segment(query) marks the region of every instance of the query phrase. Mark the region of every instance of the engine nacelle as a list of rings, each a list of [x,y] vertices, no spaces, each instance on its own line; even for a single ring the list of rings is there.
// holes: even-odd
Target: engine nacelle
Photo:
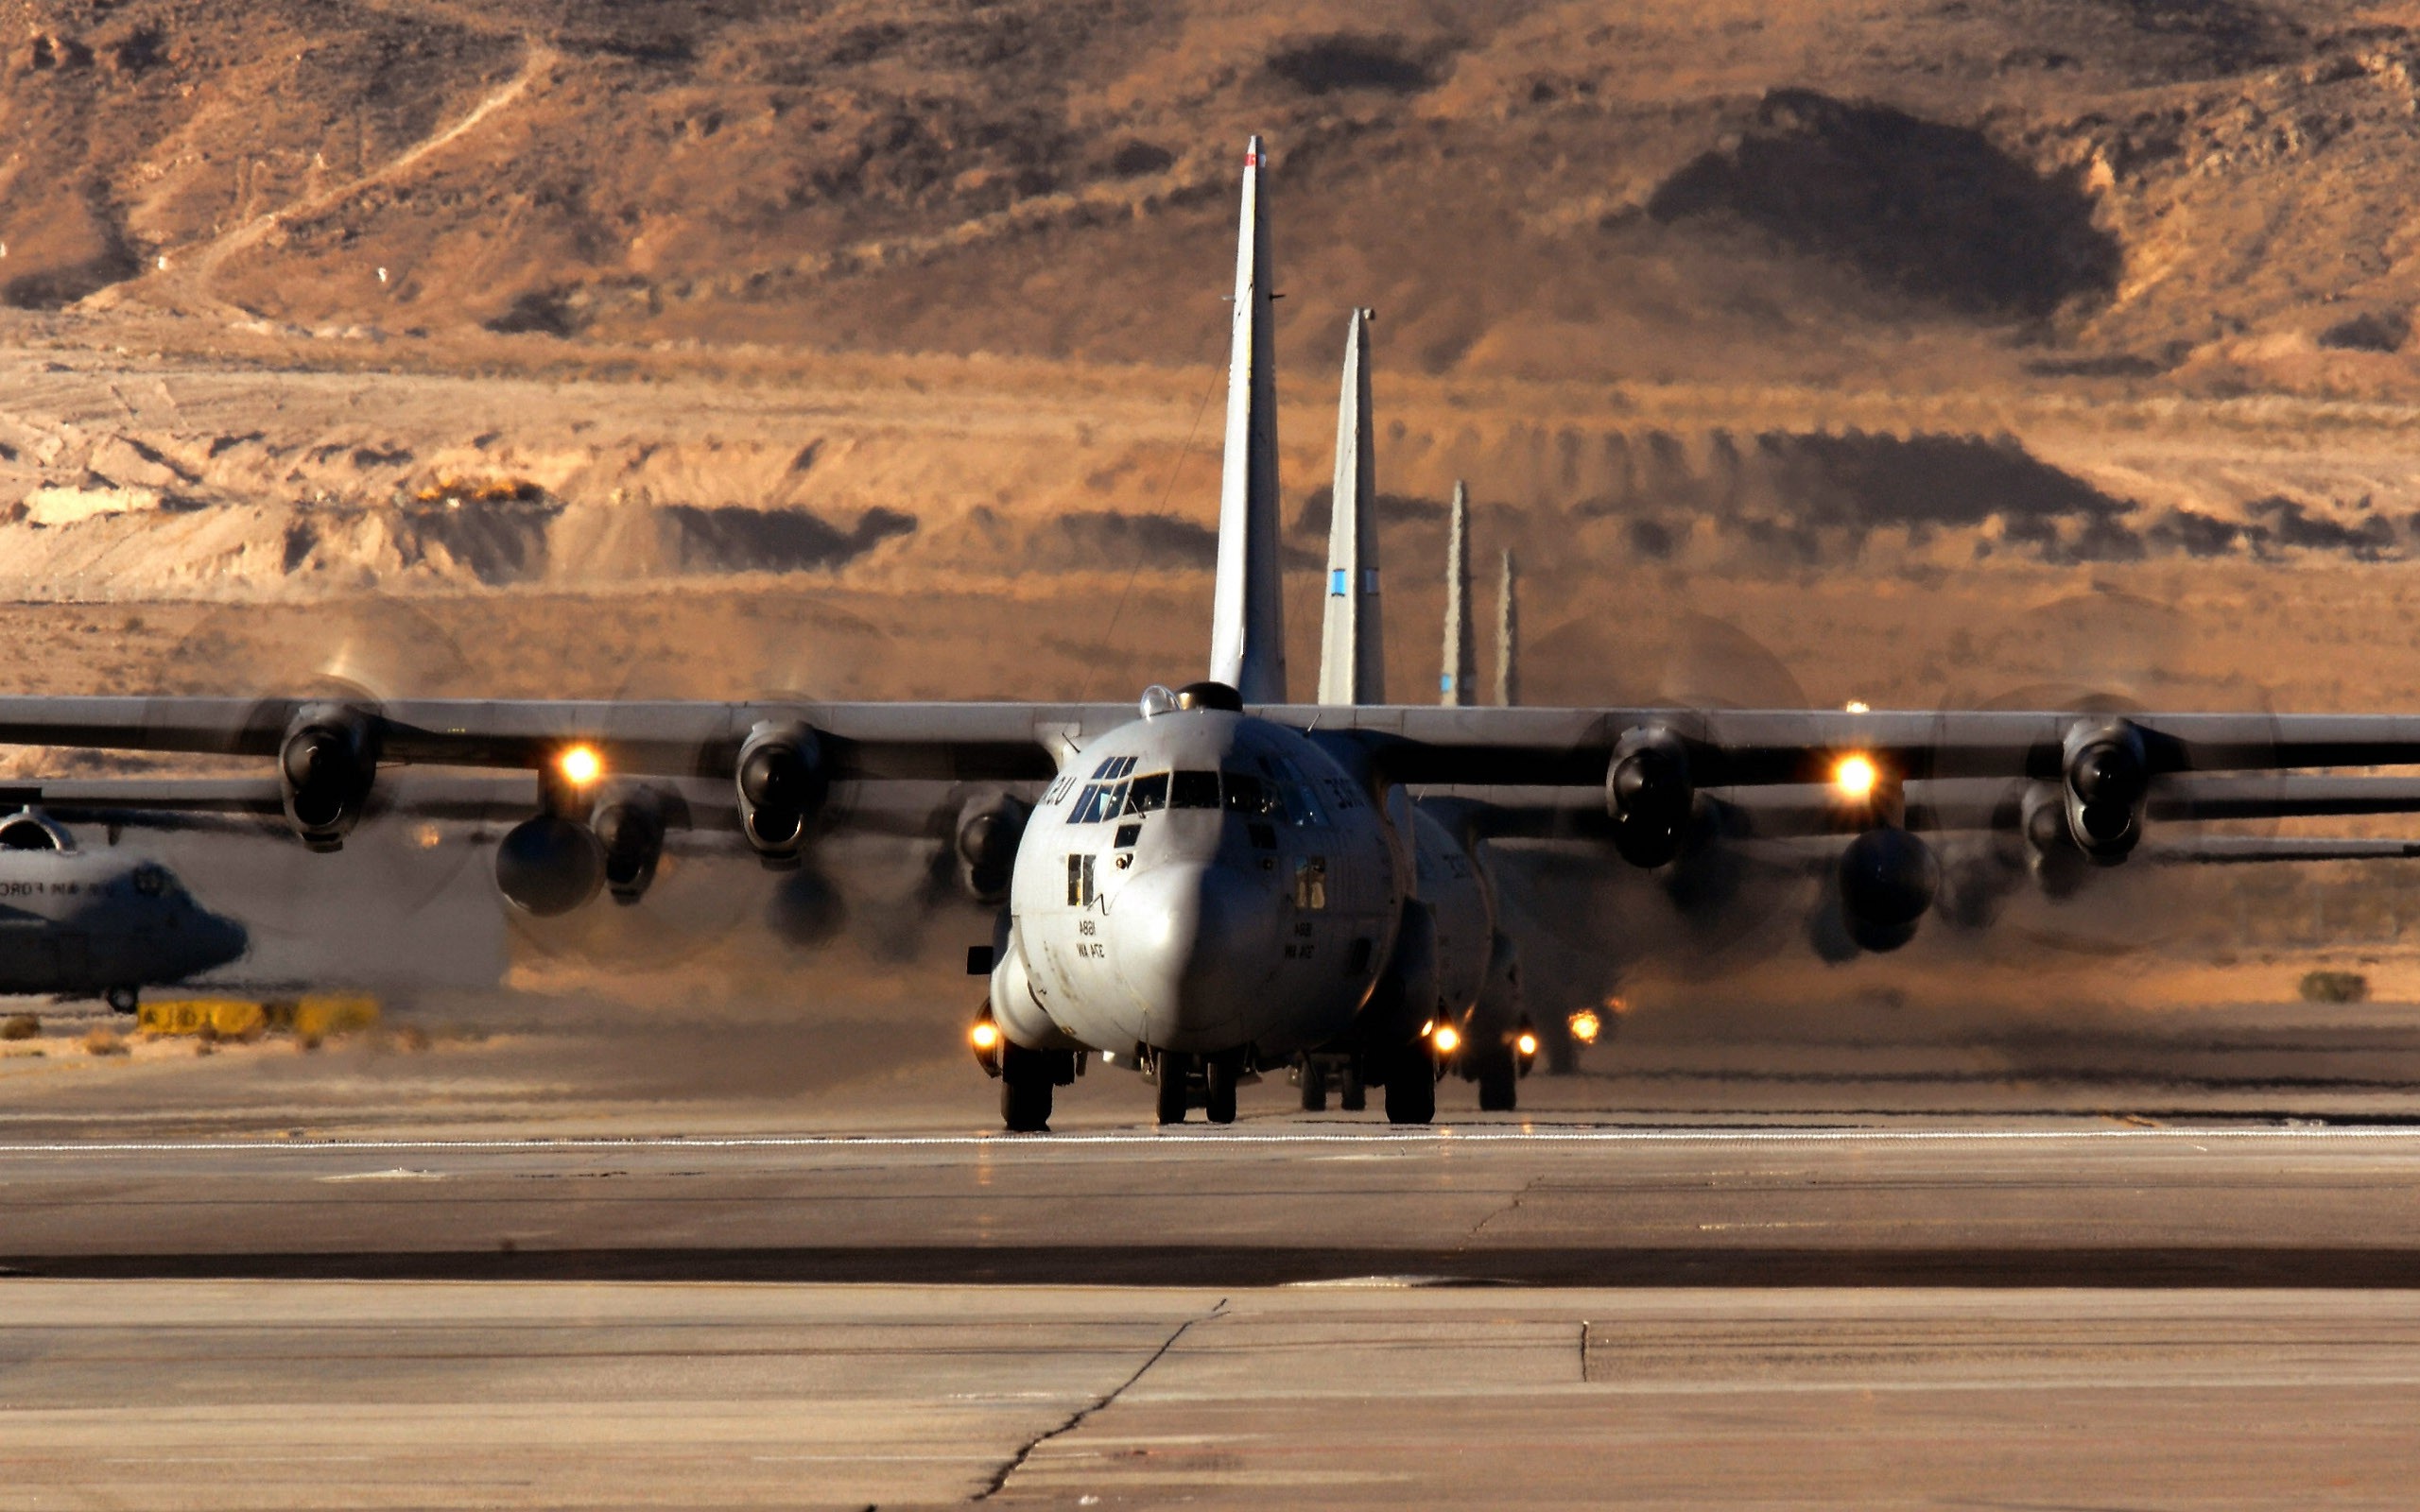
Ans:
[[[1616,746],[1606,778],[1606,808],[1614,822],[1614,841],[1618,854],[1634,866],[1651,868],[1669,862],[1679,854],[1688,832],[1695,796],[1686,749],[1677,734],[1660,726],[1628,730]]]
[[[2027,867],[2041,893],[2056,901],[2070,898],[2082,887],[2092,865],[2075,841],[2066,809],[2065,786],[2042,782],[2029,786],[2022,800],[2020,823]]]
[[[1404,901],[1395,940],[1383,971],[1379,973],[1363,1009],[1363,1020],[1372,1040],[1381,1043],[1410,1039],[1441,1012],[1441,985],[1434,917],[1426,902],[1409,897]]]
[[[1031,811],[1029,805],[1004,792],[970,798],[959,811],[952,840],[959,882],[965,894],[976,902],[994,905],[1007,899],[1020,842]]]
[[[812,730],[800,723],[757,723],[741,748],[735,768],[735,782],[742,826],[748,841],[769,868],[795,867],[828,796],[830,782],[821,745]]]
[[[605,881],[605,855],[595,833],[585,824],[554,815],[539,815],[512,828],[498,844],[494,871],[500,893],[515,906],[536,917],[550,918],[568,913],[593,899]]]
[[[609,794],[595,809],[590,822],[601,852],[604,882],[617,903],[633,904],[642,899],[654,878],[668,828],[664,797],[651,787]]]
[[[375,780],[378,757],[373,725],[359,711],[339,706],[315,706],[303,709],[291,723],[279,752],[279,772],[285,816],[297,836],[313,851],[336,851],[359,819]]]
[[[2064,805],[2069,836],[2076,848],[2097,865],[2113,865],[2124,859],[2139,840],[2150,781],[2150,765],[2140,731],[2123,720],[2101,726],[2079,726],[2069,731],[2064,746]]]
[[[1931,907],[1940,886],[1940,866],[1930,848],[1915,834],[1894,826],[1863,831],[1845,850],[1839,865],[1838,885],[1842,919],[1852,939],[1865,951],[1887,952],[1902,947],[1913,937],[1918,922]]]

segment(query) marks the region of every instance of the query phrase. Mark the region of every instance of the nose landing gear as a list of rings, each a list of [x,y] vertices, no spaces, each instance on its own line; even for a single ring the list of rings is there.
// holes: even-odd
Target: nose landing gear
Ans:
[[[1201,1057],[1181,1052],[1158,1051],[1151,1063],[1156,1080],[1156,1117],[1162,1125],[1184,1124],[1189,1108],[1199,1103],[1211,1124],[1228,1125],[1236,1121],[1237,1087],[1247,1078],[1244,1058],[1236,1055]]]

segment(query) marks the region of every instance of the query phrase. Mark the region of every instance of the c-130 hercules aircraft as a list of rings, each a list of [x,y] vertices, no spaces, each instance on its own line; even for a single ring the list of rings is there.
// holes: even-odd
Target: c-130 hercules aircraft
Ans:
[[[2187,810],[2194,775],[2420,764],[2420,718],[2075,711],[1861,712],[1372,705],[1375,615],[1357,612],[1375,576],[1348,566],[1332,614],[1321,704],[1289,704],[1283,645],[1270,243],[1258,138],[1245,156],[1209,676],[1134,704],[453,700],[357,697],[0,697],[0,743],[229,754],[270,760],[285,826],[315,850],[340,848],[393,765],[533,770],[536,809],[500,843],[496,875],[506,897],[537,913],[580,905],[607,883],[624,902],[642,896],[687,787],[723,782],[743,840],[769,867],[798,867],[847,799],[895,783],[962,784],[961,856],[1009,862],[1007,896],[991,948],[973,953],[991,979],[974,1042],[1001,1087],[1008,1127],[1037,1130],[1089,1052],[1132,1062],[1157,1085],[1160,1120],[1178,1123],[1198,1093],[1215,1123],[1233,1120],[1238,1081],[1312,1052],[1341,1058],[1382,1086],[1391,1120],[1427,1123],[1450,1031],[1510,963],[1461,842],[1413,806],[1414,789],[1443,786],[1514,795],[1539,812],[1592,812],[1595,831],[1630,865],[1662,868],[1708,834],[1708,811],[1822,808],[1822,830],[1849,836],[1835,865],[1843,922],[1865,949],[1903,944],[1934,900],[1941,864],[1911,826],[2011,828],[2038,868],[2118,864],[2137,848],[2147,817]],[[1980,820],[1944,820],[1908,784],[1986,792]],[[1008,790],[1048,784],[1028,815]]]

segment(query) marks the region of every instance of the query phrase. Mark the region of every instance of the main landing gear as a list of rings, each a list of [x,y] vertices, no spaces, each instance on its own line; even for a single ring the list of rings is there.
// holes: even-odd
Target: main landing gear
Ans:
[[[1047,1132],[1056,1087],[1069,1085],[1083,1072],[1085,1057],[1082,1052],[1027,1049],[1009,1040],[985,1009],[978,1015],[969,1033],[970,1046],[982,1069],[1001,1082],[1001,1110],[1004,1126],[1011,1132]]]

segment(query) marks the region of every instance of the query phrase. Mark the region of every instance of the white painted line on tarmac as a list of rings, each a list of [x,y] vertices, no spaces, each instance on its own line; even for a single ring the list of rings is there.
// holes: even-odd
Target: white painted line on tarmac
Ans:
[[[273,1139],[25,1143],[0,1143],[1,1156],[190,1153],[203,1155],[268,1152],[310,1154],[443,1152],[539,1154],[644,1149],[677,1150],[977,1148],[994,1152],[1145,1147],[1211,1150],[1246,1146],[1327,1145],[1442,1151],[1466,1146],[1515,1144],[1876,1144],[1946,1143],[2145,1142],[2198,1144],[2221,1141],[2420,1143],[2420,1125],[2343,1125],[2234,1128],[1914,1129],[1730,1127],[1599,1128],[1516,1128],[1484,1126],[1280,1132],[1209,1129],[1050,1134],[590,1136],[477,1139]]]

